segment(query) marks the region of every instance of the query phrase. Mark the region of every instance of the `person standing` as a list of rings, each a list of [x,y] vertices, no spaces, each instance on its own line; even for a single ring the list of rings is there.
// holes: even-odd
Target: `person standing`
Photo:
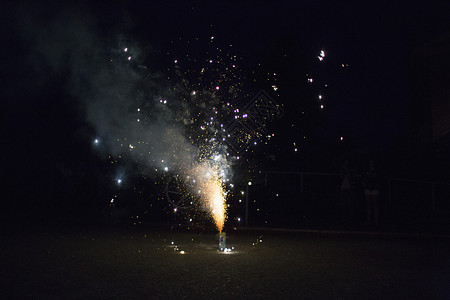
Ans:
[[[368,169],[363,173],[362,184],[364,189],[364,193],[366,200],[367,217],[366,222],[367,225],[372,225],[379,226],[379,199],[381,182],[380,181],[380,176],[376,168],[374,160],[370,159],[368,163]]]
[[[340,176],[341,180],[340,195],[340,205],[341,221],[345,223],[353,221],[354,217],[353,189],[354,185],[354,178],[353,173],[351,169],[350,164],[348,158],[341,164]]]

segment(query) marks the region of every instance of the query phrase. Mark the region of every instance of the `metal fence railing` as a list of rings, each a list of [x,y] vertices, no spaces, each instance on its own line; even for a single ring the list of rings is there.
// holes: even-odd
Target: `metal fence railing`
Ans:
[[[430,181],[388,177],[386,178],[387,188],[387,197],[389,205],[405,209],[413,209],[444,213],[450,213],[450,183]]]
[[[297,225],[303,217],[320,221],[327,221],[335,219],[339,209],[340,185],[340,174],[334,173],[265,171],[260,173],[260,177],[255,179],[250,186],[245,187],[246,194],[242,208],[245,224],[266,223],[270,220],[283,223],[291,221]],[[394,213],[413,212],[417,215],[433,214],[450,215],[450,183],[407,179],[401,178],[385,177],[380,199],[384,210]],[[360,209],[362,216],[365,203],[362,186],[357,184],[355,190],[355,200]]]

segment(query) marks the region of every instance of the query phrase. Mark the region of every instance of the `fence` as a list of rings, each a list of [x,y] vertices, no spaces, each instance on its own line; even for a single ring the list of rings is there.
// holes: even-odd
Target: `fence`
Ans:
[[[308,223],[331,223],[336,222],[338,216],[340,191],[340,175],[335,173],[290,172],[276,171],[265,171],[249,185],[245,189],[245,199],[240,211],[244,213],[245,224],[258,225],[296,225]],[[385,216],[389,215],[394,218],[398,215],[414,214],[415,217],[420,216],[441,215],[450,216],[450,183],[387,177],[384,182],[381,193],[380,203]],[[364,217],[365,201],[361,185],[357,185],[355,193],[356,210],[362,220]]]
[[[389,206],[397,207],[402,209],[413,210],[422,210],[440,213],[450,213],[450,183],[419,180],[415,180],[399,178],[393,178],[389,177],[386,178],[387,188],[387,197]]]

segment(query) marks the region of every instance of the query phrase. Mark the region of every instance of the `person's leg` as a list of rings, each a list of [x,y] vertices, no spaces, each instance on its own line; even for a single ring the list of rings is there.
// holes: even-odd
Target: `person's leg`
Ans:
[[[349,191],[348,198],[348,206],[349,222],[352,223],[354,222],[355,216],[355,206],[354,199],[353,190],[350,189]]]
[[[366,201],[366,213],[367,211],[366,220],[366,224],[370,226],[372,213],[371,198],[372,198],[371,194],[369,190],[367,190],[365,191]]]
[[[348,217],[348,193],[349,193],[348,189],[341,189],[340,206],[340,221],[341,223],[345,223],[347,221]]]
[[[373,195],[373,209],[374,223],[375,225],[379,225],[379,193],[377,190]]]

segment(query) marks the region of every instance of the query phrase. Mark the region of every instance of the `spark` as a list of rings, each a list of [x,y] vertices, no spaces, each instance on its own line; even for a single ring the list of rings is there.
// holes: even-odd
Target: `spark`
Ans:
[[[318,61],[323,61],[325,57],[325,51],[323,50],[321,50],[319,56],[316,57],[320,60]]]

